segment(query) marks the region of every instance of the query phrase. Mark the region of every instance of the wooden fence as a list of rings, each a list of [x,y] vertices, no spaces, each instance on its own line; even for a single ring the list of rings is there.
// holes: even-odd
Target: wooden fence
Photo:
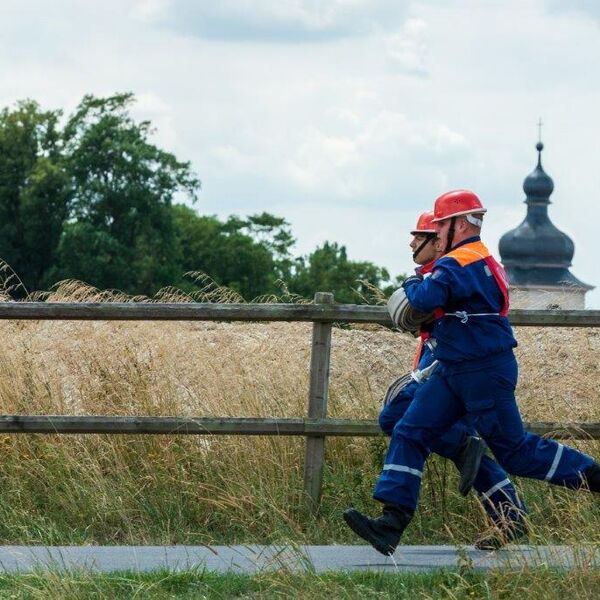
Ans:
[[[320,498],[324,465],[325,441],[327,436],[373,436],[381,434],[377,422],[368,420],[327,419],[327,406],[332,330],[333,323],[370,323],[393,327],[385,307],[360,305],[336,305],[332,294],[319,292],[315,295],[314,304],[289,304],[133,303],[70,303],[14,302],[0,303],[0,319],[31,320],[110,320],[249,321],[301,321],[313,323],[307,418],[274,419],[254,418],[195,418],[128,416],[40,416],[8,415],[0,416],[0,433],[88,434],[93,433],[129,434],[305,435],[304,489],[309,508],[316,511]],[[509,315],[511,323],[518,326],[600,327],[600,310],[565,311],[553,310],[512,310]],[[536,433],[576,439],[600,439],[600,423],[543,423],[526,423],[527,429]]]

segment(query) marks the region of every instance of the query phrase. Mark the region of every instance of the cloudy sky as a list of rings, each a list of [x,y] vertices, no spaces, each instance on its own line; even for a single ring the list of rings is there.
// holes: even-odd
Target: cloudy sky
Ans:
[[[600,3],[593,0],[427,0],[102,0],[2,0],[0,4],[0,107],[29,96],[46,108],[72,109],[85,93],[101,95],[132,90],[137,96],[136,116],[154,121],[156,142],[192,163],[204,186],[196,209],[221,216],[268,211],[288,218],[298,239],[296,254],[305,254],[327,239],[345,243],[351,258],[376,262],[396,274],[411,270],[408,234],[418,212],[429,208],[437,195],[451,188],[468,187],[478,192],[489,209],[483,237],[495,251],[500,234],[517,225],[524,216],[522,180],[535,167],[538,117],[543,118],[544,166],[555,182],[551,216],[556,225],[576,240],[573,274],[586,282],[600,287],[600,270],[597,266],[600,212]],[[588,306],[600,309],[600,288],[588,295]]]

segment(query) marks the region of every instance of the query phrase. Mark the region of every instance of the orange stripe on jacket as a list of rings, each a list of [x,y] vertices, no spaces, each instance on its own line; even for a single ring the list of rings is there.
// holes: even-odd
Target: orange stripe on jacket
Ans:
[[[463,267],[483,259],[490,255],[489,251],[485,245],[480,241],[476,241],[459,247],[451,251],[442,258],[450,257],[454,259]]]

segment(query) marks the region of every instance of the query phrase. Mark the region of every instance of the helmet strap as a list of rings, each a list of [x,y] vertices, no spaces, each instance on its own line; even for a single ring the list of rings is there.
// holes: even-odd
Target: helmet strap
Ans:
[[[413,253],[412,257],[415,262],[419,254],[430,241],[434,240],[437,234],[433,233],[426,233],[426,238],[417,248]]]
[[[447,240],[446,247],[443,254],[447,254],[452,248],[455,233],[455,229],[456,217],[451,217],[450,224],[447,235]]]

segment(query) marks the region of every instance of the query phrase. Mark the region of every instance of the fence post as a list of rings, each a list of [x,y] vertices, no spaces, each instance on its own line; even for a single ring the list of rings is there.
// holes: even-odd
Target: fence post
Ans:
[[[310,371],[310,382],[308,404],[308,418],[325,418],[327,414],[327,408],[332,324],[314,322],[313,326]],[[325,444],[325,436],[319,435],[317,436],[307,436],[304,470],[304,491],[309,511],[315,515],[318,510],[321,494],[324,464]],[[314,299],[314,304],[333,304],[334,298],[333,294],[324,292],[316,292]]]

